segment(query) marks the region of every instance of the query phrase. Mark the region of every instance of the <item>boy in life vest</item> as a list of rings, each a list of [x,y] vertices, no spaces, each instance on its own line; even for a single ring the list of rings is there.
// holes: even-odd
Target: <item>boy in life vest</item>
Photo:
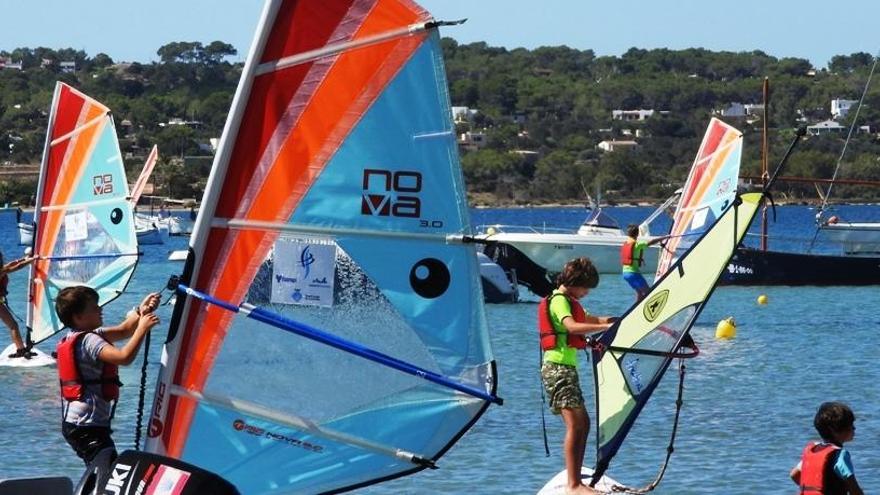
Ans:
[[[624,279],[636,292],[636,298],[637,302],[644,298],[648,293],[650,289],[646,280],[639,270],[644,263],[644,250],[649,246],[658,243],[668,237],[657,237],[647,242],[638,240],[639,228],[634,223],[627,226],[627,234],[628,238],[621,247],[621,252],[622,274]]]
[[[562,416],[566,429],[563,447],[566,469],[568,474],[566,493],[571,494],[591,494],[597,492],[582,483],[581,472],[589,428],[589,417],[585,407],[577,369],[579,349],[587,348],[586,334],[607,330],[615,318],[591,316],[584,310],[578,301],[598,285],[599,277],[596,269],[588,258],[581,257],[569,261],[557,278],[558,288],[539,304],[538,320],[543,354],[541,375],[552,413]]]
[[[116,455],[115,445],[111,437],[111,422],[119,394],[118,365],[129,365],[135,359],[144,336],[160,321],[153,312],[159,305],[159,295],[155,293],[148,295],[139,306],[132,309],[119,325],[104,327],[98,293],[90,287],[76,286],[62,289],[56,298],[55,307],[58,318],[71,330],[58,344],[56,350],[62,397],[62,434],[67,442],[88,467],[87,473],[97,470],[96,487],[100,485]],[[112,343],[125,339],[130,339],[118,348]]]
[[[11,358],[25,358],[29,359],[33,355],[23,341],[18,324],[13,316],[12,312],[8,306],[7,301],[9,277],[8,274],[24,268],[35,259],[31,256],[26,256],[20,259],[14,260],[8,263],[4,263],[3,255],[0,252],[0,319],[9,329],[12,342],[15,344],[16,352],[8,356]]]
[[[838,402],[826,402],[821,404],[814,418],[814,426],[822,438],[822,442],[810,442],[803,451],[801,461],[791,470],[790,477],[800,488],[800,495],[834,495],[839,494],[862,495],[863,491],[856,480],[850,455],[842,445],[854,438],[855,428],[854,424],[855,418],[851,409],[845,404]]]

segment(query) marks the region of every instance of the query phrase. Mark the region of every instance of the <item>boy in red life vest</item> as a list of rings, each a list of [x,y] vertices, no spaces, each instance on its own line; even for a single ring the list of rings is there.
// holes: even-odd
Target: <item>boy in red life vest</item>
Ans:
[[[853,440],[855,431],[853,411],[846,405],[839,402],[824,402],[819,408],[814,419],[814,425],[822,438],[822,442],[810,442],[803,451],[801,461],[791,470],[790,477],[800,488],[800,495],[834,495],[839,494],[862,495],[863,491],[857,482],[849,452],[843,448],[843,443]]]
[[[97,472],[96,486],[100,486],[116,456],[115,445],[111,437],[112,431],[110,426],[119,392],[118,365],[129,365],[135,359],[144,336],[160,321],[153,312],[159,303],[159,295],[155,293],[149,295],[116,326],[103,327],[102,308],[98,305],[99,295],[90,287],[76,286],[62,289],[56,298],[55,307],[58,317],[71,331],[56,345],[57,360],[62,396],[62,434],[67,442],[88,467],[84,482],[92,472]],[[112,342],[130,339],[118,349]]]
[[[613,317],[598,317],[587,314],[578,301],[598,285],[599,277],[596,269],[588,258],[581,257],[569,261],[557,278],[558,288],[539,305],[539,325],[543,355],[541,374],[552,412],[561,415],[566,427],[563,449],[568,477],[566,494],[591,494],[597,492],[582,483],[581,472],[589,428],[589,417],[586,411],[577,370],[577,351],[586,347],[585,335],[606,330],[613,322]]]
[[[646,280],[639,270],[644,263],[644,252],[647,247],[660,242],[668,237],[657,237],[647,242],[638,240],[639,228],[634,223],[627,226],[627,234],[628,238],[621,247],[621,252],[622,274],[624,279],[636,292],[636,298],[637,302],[644,298],[648,293],[650,289]]]
[[[4,264],[2,253],[0,253],[0,320],[9,328],[12,341],[15,345],[16,349],[15,353],[9,355],[10,358],[29,358],[33,355],[26,346],[22,339],[18,324],[14,318],[7,304],[8,287],[9,279],[8,274],[14,272],[23,268],[32,262],[35,258],[31,256],[27,256]]]

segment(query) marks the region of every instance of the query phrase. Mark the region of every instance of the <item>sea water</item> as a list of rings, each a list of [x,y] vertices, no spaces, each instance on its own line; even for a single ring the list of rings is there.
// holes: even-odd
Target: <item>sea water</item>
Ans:
[[[726,494],[793,493],[795,487],[787,476],[807,441],[817,436],[811,424],[817,406],[825,400],[846,401],[856,413],[856,439],[848,445],[861,486],[870,494],[880,488],[880,344],[880,287],[719,287],[691,332],[702,350],[698,358],[687,361],[684,399],[674,453],[657,494]],[[469,494],[534,493],[563,467],[561,444],[564,431],[560,420],[545,411],[551,455],[545,456],[541,423],[542,410],[535,316],[537,298],[524,293],[525,303],[486,306],[486,313],[499,375],[498,393],[505,401],[503,406],[491,406],[484,416],[438,463],[438,467],[362,490],[375,494],[464,493]],[[30,369],[0,368],[0,478],[59,474],[77,478],[83,467],[60,435],[61,412],[55,368]],[[672,427],[678,378],[676,367],[671,367],[612,463],[609,473],[620,481],[637,487],[652,481],[663,461]],[[148,292],[162,289],[170,275],[180,272],[183,264],[166,261],[169,251],[186,248],[186,238],[168,238],[165,245],[143,246],[144,255],[126,293],[104,310],[105,322],[115,323]],[[575,229],[587,213],[581,208],[473,209],[472,223],[532,225]],[[123,394],[114,422],[114,437],[120,450],[133,446],[142,355],[133,365],[122,368]],[[804,206],[778,207],[778,223],[771,225],[771,249],[802,245],[814,235],[813,210]],[[633,292],[617,275],[603,275],[599,285],[583,302],[590,312],[600,315],[622,314],[633,302]],[[163,323],[152,332],[146,403],[150,405],[158,358],[172,307],[164,306],[158,310]],[[0,246],[8,262],[21,254],[12,214],[0,216]],[[11,275],[9,300],[13,310],[24,318],[26,269]],[[834,212],[849,221],[880,220],[880,206],[846,206]],[[738,336],[730,341],[714,340],[715,324],[730,315],[738,322]],[[643,220],[651,208],[607,208],[622,225]],[[593,378],[588,363],[582,358],[580,367],[583,386],[591,418],[593,414]],[[595,435],[591,430],[585,463],[591,466],[595,453]],[[759,307],[755,298],[766,293],[770,303]],[[54,347],[54,338],[39,347],[47,351]]]

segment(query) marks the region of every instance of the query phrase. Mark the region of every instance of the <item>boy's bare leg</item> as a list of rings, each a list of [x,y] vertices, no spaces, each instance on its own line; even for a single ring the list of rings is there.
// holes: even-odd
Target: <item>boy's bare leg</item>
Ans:
[[[588,431],[588,423],[586,411],[581,407],[576,408],[562,408],[562,415],[566,430],[563,449],[567,474],[567,482],[566,493],[572,495],[584,495],[599,493],[582,483],[581,476],[581,469],[583,462]]]

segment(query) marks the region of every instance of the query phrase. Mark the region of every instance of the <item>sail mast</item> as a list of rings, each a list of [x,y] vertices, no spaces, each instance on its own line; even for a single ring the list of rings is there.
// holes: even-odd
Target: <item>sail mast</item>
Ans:
[[[762,190],[766,190],[769,177],[768,164],[768,156],[769,152],[768,137],[769,77],[765,77],[762,88],[763,100],[762,150],[761,161],[762,167],[761,172]],[[761,218],[761,251],[767,251],[767,213],[768,207],[765,201],[762,209]]]

